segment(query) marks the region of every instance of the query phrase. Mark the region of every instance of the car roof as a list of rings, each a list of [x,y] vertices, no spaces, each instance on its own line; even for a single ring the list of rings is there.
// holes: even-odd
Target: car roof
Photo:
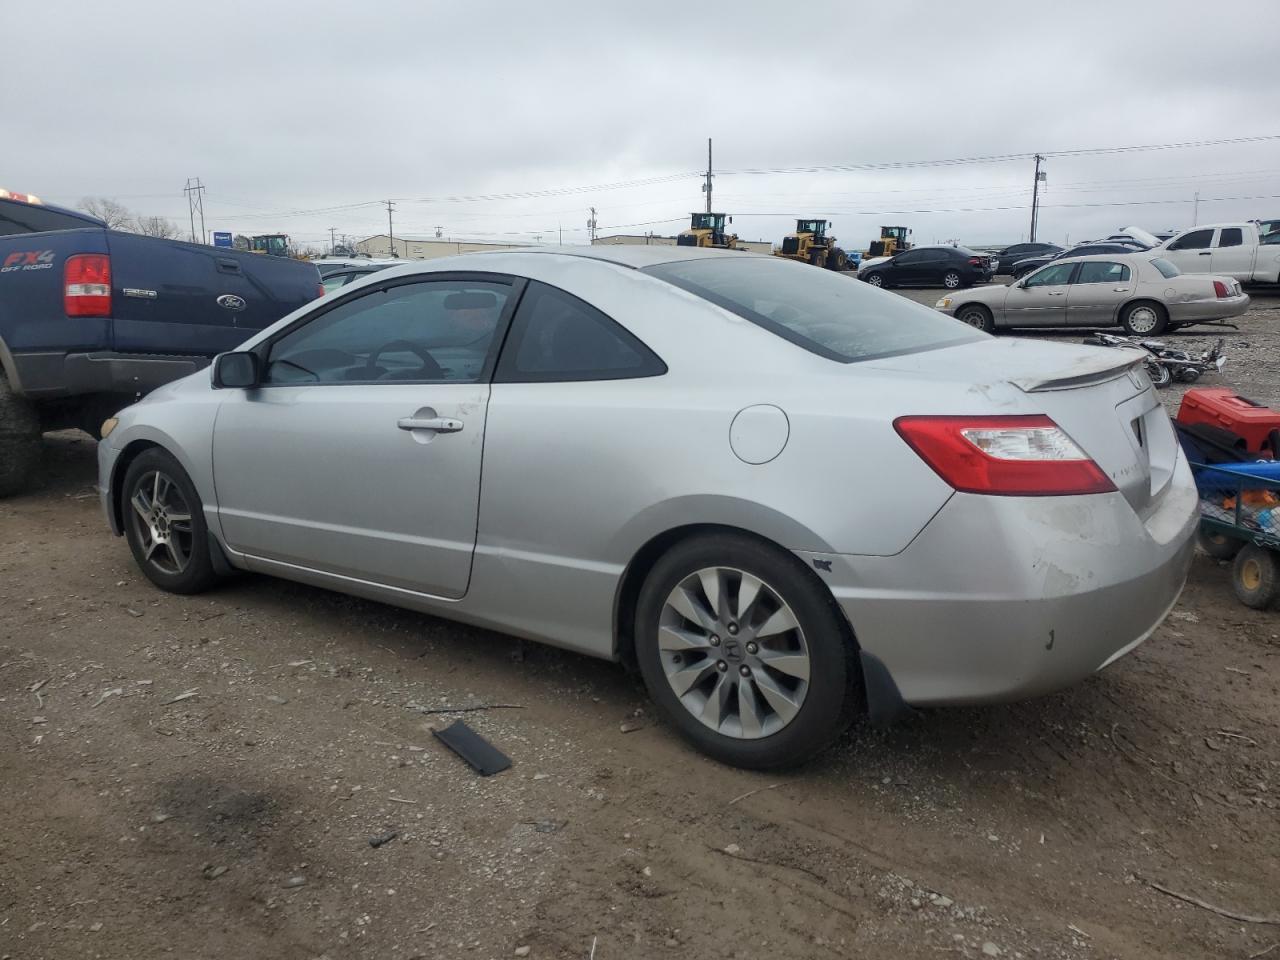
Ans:
[[[1052,261],[1054,264],[1078,261],[1097,261],[1139,263],[1155,259],[1160,255],[1154,250],[1141,250],[1124,253],[1105,253],[1075,256],[1067,255]]]

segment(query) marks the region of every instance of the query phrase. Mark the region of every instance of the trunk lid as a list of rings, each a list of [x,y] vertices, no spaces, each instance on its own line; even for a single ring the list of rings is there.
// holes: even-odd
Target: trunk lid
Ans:
[[[1157,508],[1171,481],[1177,457],[1177,442],[1171,425],[1142,366],[1143,353],[1136,350],[1087,347],[1031,340],[991,338],[955,347],[872,361],[858,366],[908,375],[923,382],[944,381],[968,385],[963,408],[929,410],[922,400],[920,412],[938,414],[1043,414],[1049,416],[1098,464],[1143,519]]]

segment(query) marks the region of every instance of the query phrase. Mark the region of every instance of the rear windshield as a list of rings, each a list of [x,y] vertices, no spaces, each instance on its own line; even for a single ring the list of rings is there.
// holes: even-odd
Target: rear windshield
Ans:
[[[90,227],[101,227],[100,223],[91,218],[83,218],[72,212],[10,200],[0,199],[0,236]]]
[[[1150,262],[1162,275],[1165,278],[1172,278],[1180,275],[1179,269],[1171,262],[1163,258],[1154,258]]]
[[[796,345],[828,359],[846,363],[926,350],[974,341],[987,336],[955,320],[895,294],[881,291],[848,276],[778,258],[728,257],[675,262],[644,268],[646,272],[730,311]]]

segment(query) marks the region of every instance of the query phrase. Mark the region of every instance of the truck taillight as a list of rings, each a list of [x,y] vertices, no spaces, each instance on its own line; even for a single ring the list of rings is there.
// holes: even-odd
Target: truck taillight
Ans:
[[[1222,281],[1216,279],[1213,283],[1214,290],[1217,298],[1227,298],[1232,295],[1226,284]]]
[[[1054,496],[1105,493],[1116,489],[1113,483],[1052,419],[1039,415],[1024,416],[905,416],[893,421],[896,431],[943,480],[960,492],[1008,496]]]
[[[109,317],[111,313],[111,288],[110,257],[104,254],[83,254],[69,257],[64,264],[64,307],[67,317]]]

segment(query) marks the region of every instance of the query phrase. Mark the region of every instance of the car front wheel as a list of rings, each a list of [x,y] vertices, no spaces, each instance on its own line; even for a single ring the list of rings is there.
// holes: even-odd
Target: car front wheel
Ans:
[[[860,678],[853,644],[840,612],[826,588],[790,554],[745,536],[718,534],[685,541],[664,554],[647,577],[639,599],[635,628],[637,657],[649,694],[666,719],[697,747],[717,760],[740,767],[767,769],[800,764],[828,747],[846,728],[861,703]]]
[[[158,448],[143,451],[129,466],[124,479],[121,504],[126,537],[136,562],[143,572],[156,586],[173,593],[188,594],[202,592],[218,579],[208,551],[208,533],[199,496],[187,473],[172,455]]]
[[[884,279],[882,275],[878,273],[870,273],[865,277],[865,281],[869,284],[875,287],[881,287],[885,286]]]
[[[988,333],[993,333],[995,328],[993,316],[990,310],[983,306],[974,304],[963,307],[955,314],[956,318],[966,324]]]

